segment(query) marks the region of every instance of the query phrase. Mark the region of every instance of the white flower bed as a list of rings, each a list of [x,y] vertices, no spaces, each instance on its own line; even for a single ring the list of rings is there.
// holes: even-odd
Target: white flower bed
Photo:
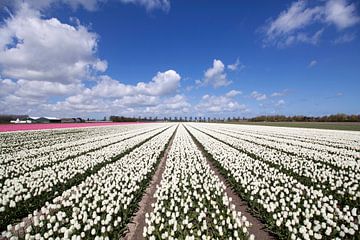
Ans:
[[[0,197],[0,214],[5,216],[3,221],[7,221],[19,212],[25,212],[30,207],[32,208],[37,206],[39,201],[44,202],[47,198],[56,196],[70,186],[88,171],[90,171],[94,168],[111,161],[115,157],[122,154],[149,138],[159,133],[170,126],[163,123],[163,127],[159,129],[157,124],[153,126],[154,130],[122,141],[75,158],[70,159],[33,172],[28,172],[21,176],[6,180],[1,188]]]
[[[146,214],[146,226],[143,231],[143,236],[148,239],[254,239],[253,235],[249,236],[248,229],[250,225],[245,216],[235,210],[235,207],[225,192],[225,186],[213,172],[191,138],[182,125],[178,129],[171,149],[168,155],[165,168],[160,185],[155,194],[157,201],[153,206],[154,208],[153,212]]]
[[[8,226],[8,231],[3,232],[2,235],[8,237],[18,237],[28,239],[47,239],[51,238],[68,239],[119,239],[125,229],[124,229],[135,209],[146,180],[150,177],[150,173],[154,170],[155,164],[169,139],[175,130],[175,125],[150,140],[115,162],[106,166],[96,173],[86,178],[82,183],[67,190],[63,194],[41,208],[41,211],[37,211],[29,215],[29,219],[14,226]],[[114,149],[107,149],[110,155],[114,152]],[[25,229],[25,234],[22,233],[24,227]]]
[[[338,200],[340,200],[347,204],[352,202],[360,205],[360,161],[353,160],[353,161],[344,159],[340,156],[326,159],[328,163],[334,163],[333,159],[337,159],[337,168],[332,167],[320,161],[313,160],[313,154],[307,154],[308,149],[302,149],[303,154],[307,158],[287,154],[280,150],[268,147],[266,147],[266,143],[259,139],[251,141],[256,141],[256,143],[245,141],[236,136],[226,135],[218,131],[212,131],[206,128],[199,128],[203,131],[241,150],[255,155],[268,163],[276,164],[278,168],[288,170],[288,174],[302,178],[301,180],[309,182],[317,189],[322,189],[338,196]],[[319,156],[323,153],[318,152]]]
[[[280,139],[284,139],[297,142],[310,143],[321,146],[340,149],[342,150],[345,149],[351,150],[349,153],[356,151],[359,152],[360,150],[360,137],[358,132],[354,131],[340,131],[332,130],[310,129],[298,128],[276,127],[263,126],[247,125],[239,125],[219,124],[217,128],[221,129],[225,128],[240,133],[255,135],[263,137],[274,137]]]
[[[59,151],[65,151],[69,148],[79,146],[96,141],[98,141],[116,136],[120,134],[134,130],[147,128],[143,125],[125,125],[117,128],[111,127],[87,128],[85,132],[77,133],[84,130],[79,130],[75,131],[74,129],[48,130],[25,132],[17,133],[17,140],[23,149],[11,153],[1,154],[0,164],[5,165],[24,161],[29,158],[34,160],[38,157],[45,157],[51,153]],[[0,141],[2,146],[13,148],[12,140],[5,138],[7,141]],[[39,138],[34,144],[33,137]],[[53,135],[49,135],[49,131],[53,133]],[[3,133],[2,136],[7,136]],[[8,135],[11,133],[5,133]],[[139,126],[144,126],[140,128]]]
[[[329,145],[319,144],[312,140],[306,140],[299,138],[294,139],[288,138],[283,138],[279,136],[273,135],[267,135],[250,131],[246,132],[240,130],[233,127],[218,127],[217,131],[232,135],[238,137],[242,139],[254,142],[260,141],[264,144],[273,147],[281,149],[300,155],[302,154],[302,150],[305,149],[307,154],[317,155],[321,156],[325,159],[333,156],[341,156],[348,161],[352,161],[356,159],[360,159],[360,152],[355,149],[351,149],[349,146],[343,145],[339,147]],[[319,159],[321,162],[322,158]]]
[[[260,216],[265,219],[270,228],[277,232],[283,239],[320,239],[347,238],[352,238],[359,235],[359,226],[360,218],[358,206],[339,206],[338,200],[330,195],[326,195],[321,191],[308,186],[301,183],[292,177],[276,169],[261,161],[252,158],[245,154],[240,152],[225,144],[220,142],[189,126],[191,132],[228,174],[227,178],[232,178],[235,182],[234,187],[236,187],[243,197],[247,199],[253,208],[260,212]]]
[[[39,169],[45,166],[49,166],[61,161],[78,156],[97,149],[105,147],[109,145],[117,143],[125,139],[130,138],[148,131],[152,131],[153,127],[149,129],[144,127],[139,129],[137,128],[133,130],[130,128],[119,128],[118,132],[99,136],[89,137],[73,142],[70,137],[68,143],[57,144],[53,146],[42,147],[41,150],[32,151],[37,154],[30,154],[27,152],[22,152],[17,154],[16,158],[9,163],[0,165],[0,181],[4,181],[6,179],[16,177],[22,174]]]
[[[26,154],[30,155],[31,153],[35,153],[45,147],[51,147],[55,145],[59,145],[68,143],[70,141],[68,140],[75,141],[87,138],[98,135],[98,136],[108,134],[115,133],[121,131],[125,131],[128,129],[137,129],[135,128],[142,125],[122,125],[121,128],[118,126],[95,127],[59,129],[40,130],[28,131],[6,132],[0,133],[0,154],[5,157],[7,154],[12,155],[16,158],[19,153]]]
[[[292,141],[287,139],[283,139],[275,137],[266,137],[255,135],[247,135],[240,132],[228,131],[228,129],[222,129],[217,131],[254,143],[263,145],[267,146],[287,152],[291,154],[295,154],[302,157],[311,158],[316,161],[324,162],[335,166],[342,167],[348,167],[360,171],[360,151],[350,150],[343,148],[339,148],[326,146],[322,145],[318,145],[310,141],[306,142]]]

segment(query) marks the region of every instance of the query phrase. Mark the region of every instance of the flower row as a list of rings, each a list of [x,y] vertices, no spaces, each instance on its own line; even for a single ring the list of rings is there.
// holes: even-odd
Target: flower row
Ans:
[[[266,222],[269,228],[276,232],[283,239],[333,239],[337,237],[350,239],[359,234],[359,228],[360,216],[358,212],[357,206],[339,206],[339,202],[331,195],[324,194],[323,191],[303,184],[291,176],[269,165],[263,161],[252,158],[248,155],[239,151],[228,145],[209,136],[193,127],[189,126],[190,131],[213,159],[232,184],[232,185],[242,197],[248,201],[254,211],[255,209]]]
[[[128,223],[136,208],[137,203],[140,199],[147,182],[148,182],[165,147],[177,127],[173,126],[166,130],[119,159],[113,163],[107,165],[94,174],[88,177],[78,185],[72,187],[34,213],[29,215],[27,219],[17,224],[8,226],[6,231],[1,234],[8,238],[15,237],[21,239],[93,239],[119,239],[122,235]]]
[[[158,125],[154,126],[154,130],[133,137],[88,153],[50,166],[33,172],[28,172],[23,175],[10,179],[6,180],[1,188],[0,195],[0,213],[4,216],[0,221],[0,226],[3,226],[3,222],[11,222],[14,217],[26,214],[32,209],[37,207],[52,198],[57,196],[67,189],[76,184],[88,174],[95,172],[103,166],[114,161],[119,157],[125,154],[144,142],[167,129],[170,125],[164,124],[159,130]]]
[[[70,143],[46,147],[42,148],[41,151],[37,151],[38,154],[34,155],[25,155],[7,164],[0,165],[0,182],[9,178],[13,178],[25,173],[41,169],[69,159],[74,158],[92,151],[106,147],[110,145],[115,144],[127,139],[153,130],[153,127],[149,130],[143,128],[139,129],[124,131],[124,129],[120,128],[118,133],[109,135],[92,137],[88,137],[85,139]]]
[[[146,225],[143,231],[143,236],[147,239],[252,239],[255,237],[249,234],[248,228],[251,224],[247,220],[240,212],[236,211],[231,198],[227,196],[224,185],[210,168],[201,152],[197,148],[190,136],[182,125],[180,125],[176,134],[171,148],[167,157],[165,167],[160,184],[155,193],[156,202],[153,205],[153,211],[146,214]]]
[[[314,186],[315,189],[321,189],[325,192],[338,196],[338,200],[344,204],[360,204],[360,170],[356,172],[356,169],[360,168],[360,164],[356,165],[351,165],[353,168],[336,169],[324,163],[313,160],[310,156],[306,158],[295,155],[289,154],[283,151],[268,146],[264,144],[263,145],[259,139],[256,143],[244,140],[239,137],[227,134],[217,131],[212,131],[208,129],[203,129],[204,132],[228,144],[253,157],[263,161],[294,177],[299,181],[307,185]],[[343,160],[343,166],[350,166],[350,162]],[[304,149],[304,153],[308,150]]]

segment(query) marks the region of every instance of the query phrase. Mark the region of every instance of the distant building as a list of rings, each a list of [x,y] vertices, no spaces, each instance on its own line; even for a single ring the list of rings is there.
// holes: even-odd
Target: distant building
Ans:
[[[29,117],[28,120],[30,120],[34,123],[61,123],[61,119],[53,117]]]
[[[75,121],[75,119],[73,118],[61,118],[61,123],[74,123]]]
[[[84,120],[80,118],[64,118],[46,117],[26,117],[28,118],[12,120],[9,122],[17,124],[20,123],[79,123],[84,122]]]
[[[21,124],[28,123],[32,123],[32,121],[30,120],[19,120],[19,118],[15,119],[17,120],[11,120],[10,123],[20,124],[21,122]]]
[[[84,122],[84,120],[80,118],[61,118],[61,123],[79,123]]]

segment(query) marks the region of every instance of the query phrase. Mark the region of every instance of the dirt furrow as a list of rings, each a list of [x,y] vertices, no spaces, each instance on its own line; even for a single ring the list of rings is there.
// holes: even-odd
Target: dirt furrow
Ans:
[[[226,188],[225,192],[226,192],[227,196],[232,198],[232,202],[235,206],[236,211],[240,211],[248,220],[252,225],[249,229],[249,233],[254,235],[256,239],[266,240],[270,240],[277,239],[275,235],[268,231],[265,225],[261,220],[256,217],[254,217],[250,211],[250,208],[246,201],[242,200],[237,193],[233,191],[231,187],[223,175],[218,170],[210,159],[205,156],[207,156],[201,144],[194,138],[192,134],[190,134],[197,147],[202,153],[214,174],[219,177],[220,181],[221,181],[225,184]],[[190,133],[188,129],[186,130]]]
[[[145,226],[145,214],[153,211],[152,204],[156,202],[156,198],[154,196],[156,190],[160,183],[166,165],[166,161],[168,153],[171,148],[174,138],[177,132],[175,131],[165,151],[164,155],[160,161],[158,166],[147,189],[146,190],[144,195],[142,199],[139,204],[139,208],[133,217],[132,222],[128,224],[128,231],[123,239],[128,240],[137,239],[143,239],[143,230]]]

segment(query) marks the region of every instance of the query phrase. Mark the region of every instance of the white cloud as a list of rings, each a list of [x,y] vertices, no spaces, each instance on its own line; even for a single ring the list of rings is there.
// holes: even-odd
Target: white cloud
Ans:
[[[37,111],[44,112],[48,111],[60,114],[102,113],[107,114],[113,113],[117,114],[121,113],[126,114],[137,114],[146,113],[150,114],[151,109],[158,114],[162,114],[179,111],[184,111],[190,106],[183,95],[168,96],[176,94],[181,77],[173,70],[169,70],[164,72],[159,72],[154,76],[152,80],[146,83],[142,82],[134,85],[121,83],[107,76],[100,76],[96,85],[91,88],[86,88],[81,85],[63,85],[60,83],[44,82],[24,81],[19,80],[16,84],[8,80],[1,80],[0,85],[7,86],[12,92],[7,91],[7,96],[11,96],[11,98],[4,98],[3,101],[13,103],[17,101],[37,100],[39,104]],[[49,96],[57,96],[64,95],[68,97],[55,103],[50,103],[45,99]],[[37,87],[41,91],[34,91]]]
[[[178,95],[169,97],[149,96],[143,95],[127,96],[113,100],[101,98],[94,98],[84,95],[80,95],[71,97],[62,102],[47,106],[50,111],[60,112],[64,112],[68,111],[80,113],[92,113],[96,112],[105,114],[109,114],[133,116],[163,116],[173,116],[180,115],[184,113],[188,113],[191,106],[184,95]]]
[[[275,20],[271,21],[266,31],[266,33],[270,38],[274,38],[283,35],[294,32],[296,30],[301,29],[310,24],[319,17],[320,12],[321,14],[321,7],[309,8],[306,7],[306,1],[300,1],[294,2],[290,7],[290,8],[280,13],[280,14]]]
[[[232,90],[228,92],[225,94],[225,96],[230,98],[233,97],[237,96],[238,95],[242,94],[242,92],[237,90]]]
[[[174,115],[172,116],[178,115],[182,115],[182,114],[190,112],[191,105],[187,100],[185,96],[177,94],[175,96],[162,99],[161,103],[154,106],[146,107],[145,109],[145,113],[154,114],[161,116]]]
[[[170,1],[168,0],[119,0],[120,2],[125,3],[130,3],[138,5],[145,7],[147,11],[150,11],[158,9],[166,12],[169,11],[170,7]]]
[[[94,11],[98,9],[100,5],[105,3],[109,0],[32,0],[27,2],[31,8],[41,10],[47,10],[48,8],[56,6],[62,4],[68,5],[74,9],[81,7],[89,11]],[[147,11],[160,10],[167,12],[170,8],[170,0],[116,0],[119,2],[125,4],[134,4],[145,8]],[[6,0],[2,5],[9,6],[16,6],[20,5],[25,1],[21,0]]]
[[[285,101],[283,99],[281,99],[279,100],[275,103],[276,108],[277,107],[281,107],[285,105]]]
[[[140,94],[154,96],[162,96],[171,94],[175,93],[178,88],[180,83],[181,77],[176,71],[172,70],[168,70],[164,72],[158,72],[156,76],[155,75],[149,83],[140,82],[135,85],[129,85],[118,82],[120,81],[115,80],[108,76],[100,76],[98,84],[90,90],[91,95],[101,97],[110,98],[127,96]]]
[[[337,38],[332,42],[335,44],[340,44],[352,42],[356,37],[356,34],[354,33],[346,33],[342,35]]]
[[[16,90],[17,86],[16,87],[16,83],[9,79],[1,79],[0,77],[0,97],[2,97],[8,95]]]
[[[311,68],[317,65],[318,62],[315,60],[314,60],[310,61],[310,63],[308,65],[309,68]]]
[[[195,107],[196,111],[200,113],[218,113],[235,112],[237,111],[244,112],[248,111],[246,105],[242,104],[232,98],[239,94],[239,93],[233,90],[224,95],[220,96],[208,95],[208,94],[203,96],[201,100]]]
[[[289,90],[287,89],[282,90],[284,91],[278,92],[273,92],[271,95],[271,97],[279,97],[286,96],[288,94]]]
[[[16,83],[16,90],[13,94],[24,99],[31,98],[49,98],[49,96],[62,96],[71,95],[81,91],[82,86],[79,84],[64,84],[56,82],[31,81],[19,80]]]
[[[256,91],[253,91],[250,95],[250,97],[256,99],[258,101],[266,100],[267,98],[266,94],[263,94]]]
[[[154,77],[153,77],[152,81],[146,84],[141,82],[136,85],[136,90],[140,92],[143,92],[149,95],[166,95],[172,93],[178,88],[180,81],[181,77],[180,76],[176,71],[172,70],[169,70],[165,72],[158,72],[156,76]]]
[[[348,4],[346,0],[330,0],[326,2],[325,9],[325,19],[327,22],[335,24],[338,29],[344,29],[352,26],[360,22],[360,17],[358,16],[357,15],[356,11],[356,7],[354,3],[350,4]]]
[[[78,114],[102,113],[107,114],[113,113],[118,114],[148,113],[152,110],[160,114],[182,112],[187,111],[191,106],[187,101],[185,96],[175,95],[180,85],[181,76],[174,70],[159,72],[148,82],[139,82],[135,84],[126,84],[115,80],[108,76],[98,74],[107,70],[107,62],[99,59],[96,56],[98,37],[96,33],[91,32],[78,21],[74,21],[76,26],[62,23],[56,18],[46,18],[32,5],[19,3],[16,13],[3,21],[5,22],[0,27],[0,95],[0,112],[7,113],[25,113],[39,115],[74,116]],[[39,4],[35,7],[39,9],[48,7],[56,1],[45,2],[35,1],[31,4]],[[157,3],[164,3],[168,1],[149,1],[148,10],[154,9]],[[89,80],[96,84],[91,87],[85,87],[85,82]],[[136,4],[147,4],[148,1],[135,1]],[[75,1],[71,4],[79,3],[82,1]]]
[[[16,79],[68,83],[79,82],[84,78],[89,76],[92,71],[102,71],[106,70],[107,63],[99,59],[95,56],[97,45],[97,34],[89,32],[87,28],[81,25],[75,27],[67,24],[63,24],[57,18],[44,19],[38,11],[29,8],[27,4],[23,4],[16,15],[5,20],[5,24],[0,27],[0,62],[1,74],[5,77]]]
[[[96,10],[98,6],[98,3],[107,1],[105,0],[33,0],[29,1],[17,0],[3,0],[4,2],[2,3],[4,6],[15,7],[15,8],[20,6],[21,5],[25,2],[33,9],[42,10],[46,10],[51,7],[61,4],[66,4],[73,8],[74,9],[76,9],[81,6],[82,7],[87,10],[92,11]]]
[[[235,63],[227,65],[227,68],[233,71],[235,71],[239,69],[240,71],[245,68],[245,64],[244,66],[240,61],[239,58],[237,58]]]
[[[196,83],[198,85],[205,85],[203,86],[209,85],[213,86],[215,88],[224,87],[222,86],[227,86],[232,83],[227,78],[227,76],[225,72],[225,67],[221,60],[214,59],[213,62],[213,66],[207,69],[204,74],[204,78],[201,82],[201,80],[197,80]]]
[[[284,43],[280,42],[278,43],[278,47],[286,47],[292,45],[296,43],[306,43],[314,45],[318,44],[318,42],[319,42],[324,30],[322,29],[318,30],[318,31],[311,35],[303,32],[297,33],[293,35],[288,36],[285,41]]]
[[[286,10],[282,11],[276,19],[267,20],[268,22],[264,28],[265,37],[263,42],[265,46],[273,45],[279,47],[286,47],[298,43],[317,44],[325,28],[329,25],[335,25],[339,30],[343,30],[347,28],[351,27],[360,22],[359,16],[357,16],[355,4],[350,4],[345,0],[330,0],[325,2],[321,2],[315,7],[313,1],[311,5],[308,1],[299,0],[292,3],[290,7]],[[320,24],[320,29],[311,32],[306,29],[310,26],[318,27]]]

